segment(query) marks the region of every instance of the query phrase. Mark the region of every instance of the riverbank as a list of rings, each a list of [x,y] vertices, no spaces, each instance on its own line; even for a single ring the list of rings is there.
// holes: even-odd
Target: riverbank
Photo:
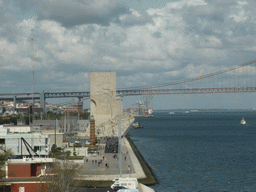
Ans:
[[[146,178],[140,179],[138,181],[143,184],[148,185],[154,185],[158,183],[158,182],[153,172],[144,159],[140,153],[137,148],[132,141],[129,136],[126,136],[127,140],[128,140],[131,147],[132,147],[133,151],[135,154],[146,176]]]

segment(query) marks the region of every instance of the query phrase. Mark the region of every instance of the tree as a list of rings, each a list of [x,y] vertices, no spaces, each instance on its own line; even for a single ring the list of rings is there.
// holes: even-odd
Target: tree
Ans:
[[[31,105],[29,105],[29,114],[33,114],[33,106]]]
[[[9,160],[7,159],[12,158],[12,154],[11,150],[7,150],[7,151],[2,149],[1,147],[1,149],[4,151],[0,153],[0,179],[4,179],[6,175],[6,169],[4,168],[5,166],[6,160]]]
[[[6,109],[4,106],[2,109],[2,113],[3,113],[7,110]]]
[[[41,179],[41,185],[38,186],[38,192],[74,192],[74,191],[78,192],[79,191],[75,188],[79,186],[79,180],[76,179],[78,175],[78,170],[77,172],[78,165],[70,161],[66,158],[63,160],[56,160],[53,164],[53,174],[49,175],[42,176]],[[65,154],[65,157],[69,155]]]

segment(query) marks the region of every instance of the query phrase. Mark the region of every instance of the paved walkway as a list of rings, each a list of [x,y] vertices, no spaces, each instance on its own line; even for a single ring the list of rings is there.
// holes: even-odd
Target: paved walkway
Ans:
[[[86,161],[79,167],[80,173],[80,179],[89,180],[112,180],[120,176],[119,161],[119,157],[118,153],[105,153],[104,149],[105,145],[101,144],[102,149],[98,150],[99,151],[99,155],[86,157]],[[141,166],[130,145],[128,141],[124,136],[122,139],[122,177],[129,177],[144,178],[146,177]],[[104,140],[100,142],[105,142]],[[101,162],[100,164],[97,162]],[[116,158],[113,157],[116,156]]]

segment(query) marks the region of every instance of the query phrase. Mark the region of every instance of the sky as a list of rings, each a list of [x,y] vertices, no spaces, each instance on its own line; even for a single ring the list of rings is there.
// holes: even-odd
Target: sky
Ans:
[[[13,93],[32,92],[32,69],[34,69],[34,92],[90,91],[90,72],[116,72],[117,78],[117,88],[144,86],[165,83],[214,72],[250,61],[255,59],[256,48],[255,44],[256,18],[256,0],[161,0],[155,1],[149,0],[16,0],[0,0],[0,67],[1,93]],[[218,108],[230,108],[235,109],[256,108],[255,93],[245,93],[243,94],[216,94],[194,95],[162,95],[154,96],[149,106],[155,109]],[[132,96],[123,98],[125,108],[131,107],[131,103],[137,102],[143,98]],[[84,106],[89,109],[89,102]]]

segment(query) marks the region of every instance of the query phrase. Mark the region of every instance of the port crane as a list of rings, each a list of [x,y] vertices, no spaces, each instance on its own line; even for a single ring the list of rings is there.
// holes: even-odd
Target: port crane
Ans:
[[[142,100],[135,103],[132,103],[132,106],[136,105],[138,106],[137,111],[140,116],[140,114],[144,114],[148,113],[149,109],[149,104],[153,98],[154,95],[146,95],[145,97],[144,95]]]

